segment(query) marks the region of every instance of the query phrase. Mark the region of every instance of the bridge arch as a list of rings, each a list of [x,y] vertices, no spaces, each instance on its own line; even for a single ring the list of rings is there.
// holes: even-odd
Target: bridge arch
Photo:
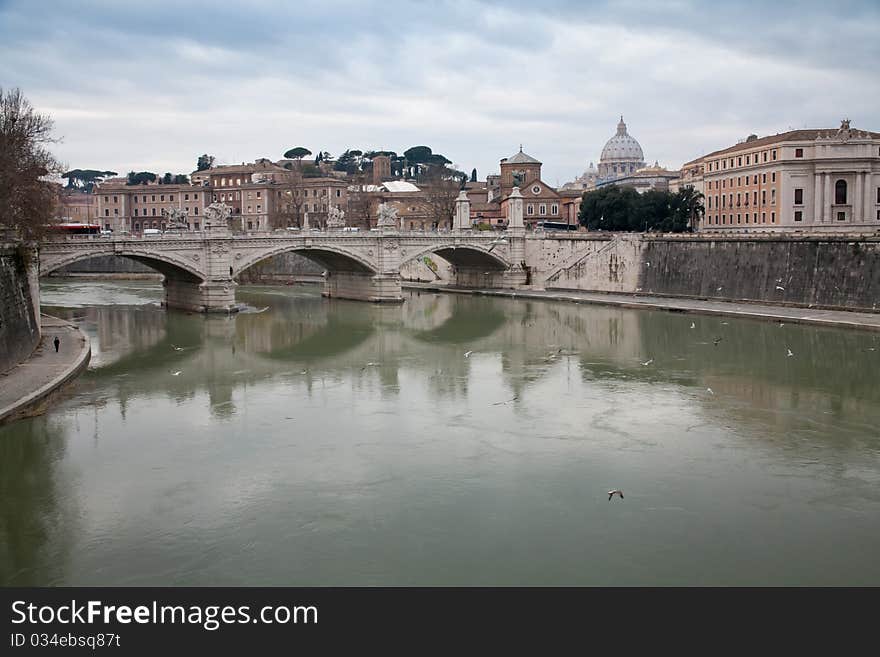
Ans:
[[[156,252],[152,253],[141,250],[121,250],[97,249],[93,251],[87,250],[79,250],[57,254],[50,251],[44,254],[41,248],[40,263],[40,276],[46,276],[63,267],[94,258],[110,256],[124,257],[145,265],[164,275],[166,279],[176,279],[196,283],[204,282],[206,277],[195,262],[189,262],[183,258],[171,253]]]
[[[361,254],[344,248],[324,245],[293,245],[287,244],[242,254],[241,258],[235,257],[232,269],[232,276],[236,277],[250,267],[269,258],[286,253],[297,253],[315,262],[329,271],[334,272],[346,272],[373,275],[378,273],[374,264]]]
[[[477,269],[481,268],[496,271],[505,271],[511,266],[500,254],[489,250],[490,247],[466,244],[442,244],[429,247],[410,255],[409,252],[402,260],[401,265],[434,253],[447,261],[457,268]]]

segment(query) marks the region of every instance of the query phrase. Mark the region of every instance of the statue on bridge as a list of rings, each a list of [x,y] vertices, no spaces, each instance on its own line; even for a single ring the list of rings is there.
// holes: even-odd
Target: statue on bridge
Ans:
[[[397,226],[398,212],[396,208],[387,203],[381,203],[377,209],[378,228],[396,228]]]
[[[205,230],[229,230],[228,222],[232,212],[232,208],[224,203],[215,202],[208,206],[204,209],[205,225]]]
[[[328,216],[326,224],[328,229],[337,229],[345,226],[344,216],[345,212],[336,205],[331,205],[328,211]]]
[[[179,208],[170,208],[172,209],[162,208],[162,214],[166,221],[166,229],[189,230],[188,213],[186,210]]]

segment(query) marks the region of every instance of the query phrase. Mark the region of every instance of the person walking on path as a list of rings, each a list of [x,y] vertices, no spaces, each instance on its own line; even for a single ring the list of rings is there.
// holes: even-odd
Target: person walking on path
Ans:
[[[56,336],[53,341],[56,353],[59,351],[60,341],[60,340],[58,336]]]

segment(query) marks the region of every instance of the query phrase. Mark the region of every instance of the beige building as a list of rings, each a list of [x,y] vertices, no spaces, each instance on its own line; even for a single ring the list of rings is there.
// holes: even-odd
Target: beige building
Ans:
[[[96,195],[78,190],[61,189],[58,195],[58,200],[56,208],[56,218],[65,223],[87,223],[91,222],[98,223],[98,204]],[[100,223],[104,228],[104,222]]]
[[[798,130],[761,138],[754,135],[734,146],[708,154],[688,165],[703,166],[705,214],[700,230],[846,230],[851,231],[880,230],[880,134],[851,128],[849,120],[844,120],[838,129]]]
[[[669,191],[669,182],[679,177],[679,171],[670,171],[660,165],[655,161],[654,165],[640,168],[631,173],[625,174],[613,179],[598,183],[596,188],[611,185],[632,187],[639,193],[650,191]]]
[[[122,179],[102,182],[95,188],[94,195],[97,201],[97,220],[103,228],[119,232],[141,233],[146,228],[163,230],[169,225],[165,215],[172,209],[184,210],[187,214],[190,230],[200,230],[204,207],[210,204],[210,190],[200,186],[150,183],[146,185],[129,185]]]

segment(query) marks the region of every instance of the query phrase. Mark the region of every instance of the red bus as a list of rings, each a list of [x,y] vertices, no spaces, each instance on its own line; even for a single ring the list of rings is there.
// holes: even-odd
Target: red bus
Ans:
[[[58,235],[87,235],[100,234],[101,227],[95,224],[73,223],[52,224],[50,227],[51,232]]]

